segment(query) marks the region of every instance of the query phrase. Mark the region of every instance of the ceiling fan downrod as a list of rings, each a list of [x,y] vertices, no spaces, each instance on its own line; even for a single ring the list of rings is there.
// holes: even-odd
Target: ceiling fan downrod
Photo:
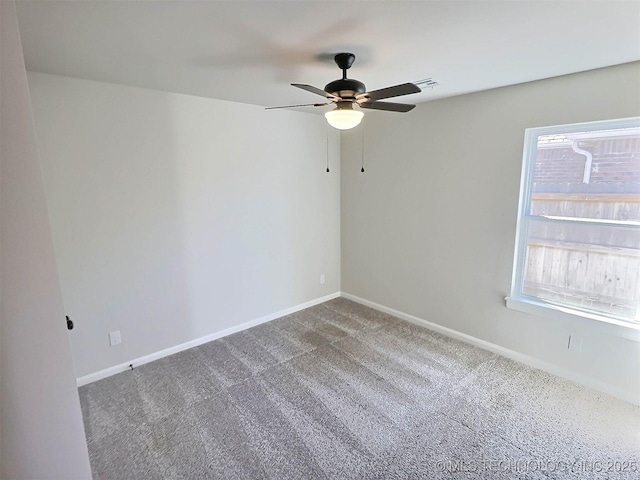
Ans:
[[[355,60],[355,55],[351,53],[339,53],[335,55],[334,60],[337,65],[343,72],[343,79],[347,79],[346,72],[353,64]]]

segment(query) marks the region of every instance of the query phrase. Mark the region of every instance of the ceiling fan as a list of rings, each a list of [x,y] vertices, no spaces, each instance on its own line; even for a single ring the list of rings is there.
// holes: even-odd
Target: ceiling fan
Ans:
[[[355,61],[355,55],[351,53],[337,53],[334,58],[335,62],[342,71],[342,78],[333,81],[326,85],[324,90],[305,84],[293,84],[291,85],[324,97],[329,101],[325,103],[304,104],[273,107],[266,107],[269,109],[335,105],[334,109],[325,113],[325,117],[330,125],[338,129],[345,130],[357,126],[362,120],[364,113],[358,109],[353,109],[354,105],[364,109],[371,109],[405,113],[413,109],[416,105],[378,101],[384,99],[422,92],[420,88],[412,83],[406,83],[368,92],[364,84],[357,80],[347,78],[347,71]]]

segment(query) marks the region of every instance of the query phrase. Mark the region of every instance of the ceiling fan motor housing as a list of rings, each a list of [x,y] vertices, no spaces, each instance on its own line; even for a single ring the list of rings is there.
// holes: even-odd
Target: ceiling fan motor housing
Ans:
[[[331,82],[325,86],[324,90],[329,93],[345,99],[346,98],[355,98],[356,95],[366,92],[365,84],[357,80],[344,78],[345,79],[339,79]]]

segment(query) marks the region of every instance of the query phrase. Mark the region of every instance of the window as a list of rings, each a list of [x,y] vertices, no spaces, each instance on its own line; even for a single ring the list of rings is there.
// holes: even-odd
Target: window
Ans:
[[[507,301],[507,306],[534,313],[560,312],[564,315],[592,319],[640,330],[640,116],[627,119],[539,128],[526,129],[513,277],[511,294]]]

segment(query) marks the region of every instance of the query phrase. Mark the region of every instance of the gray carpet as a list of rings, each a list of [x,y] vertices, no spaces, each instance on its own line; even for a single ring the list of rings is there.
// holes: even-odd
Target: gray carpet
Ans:
[[[344,299],[340,298],[79,388],[94,479],[188,479],[209,478],[242,479],[338,479],[443,478],[469,479],[560,478],[640,478],[640,408],[408,323]]]

